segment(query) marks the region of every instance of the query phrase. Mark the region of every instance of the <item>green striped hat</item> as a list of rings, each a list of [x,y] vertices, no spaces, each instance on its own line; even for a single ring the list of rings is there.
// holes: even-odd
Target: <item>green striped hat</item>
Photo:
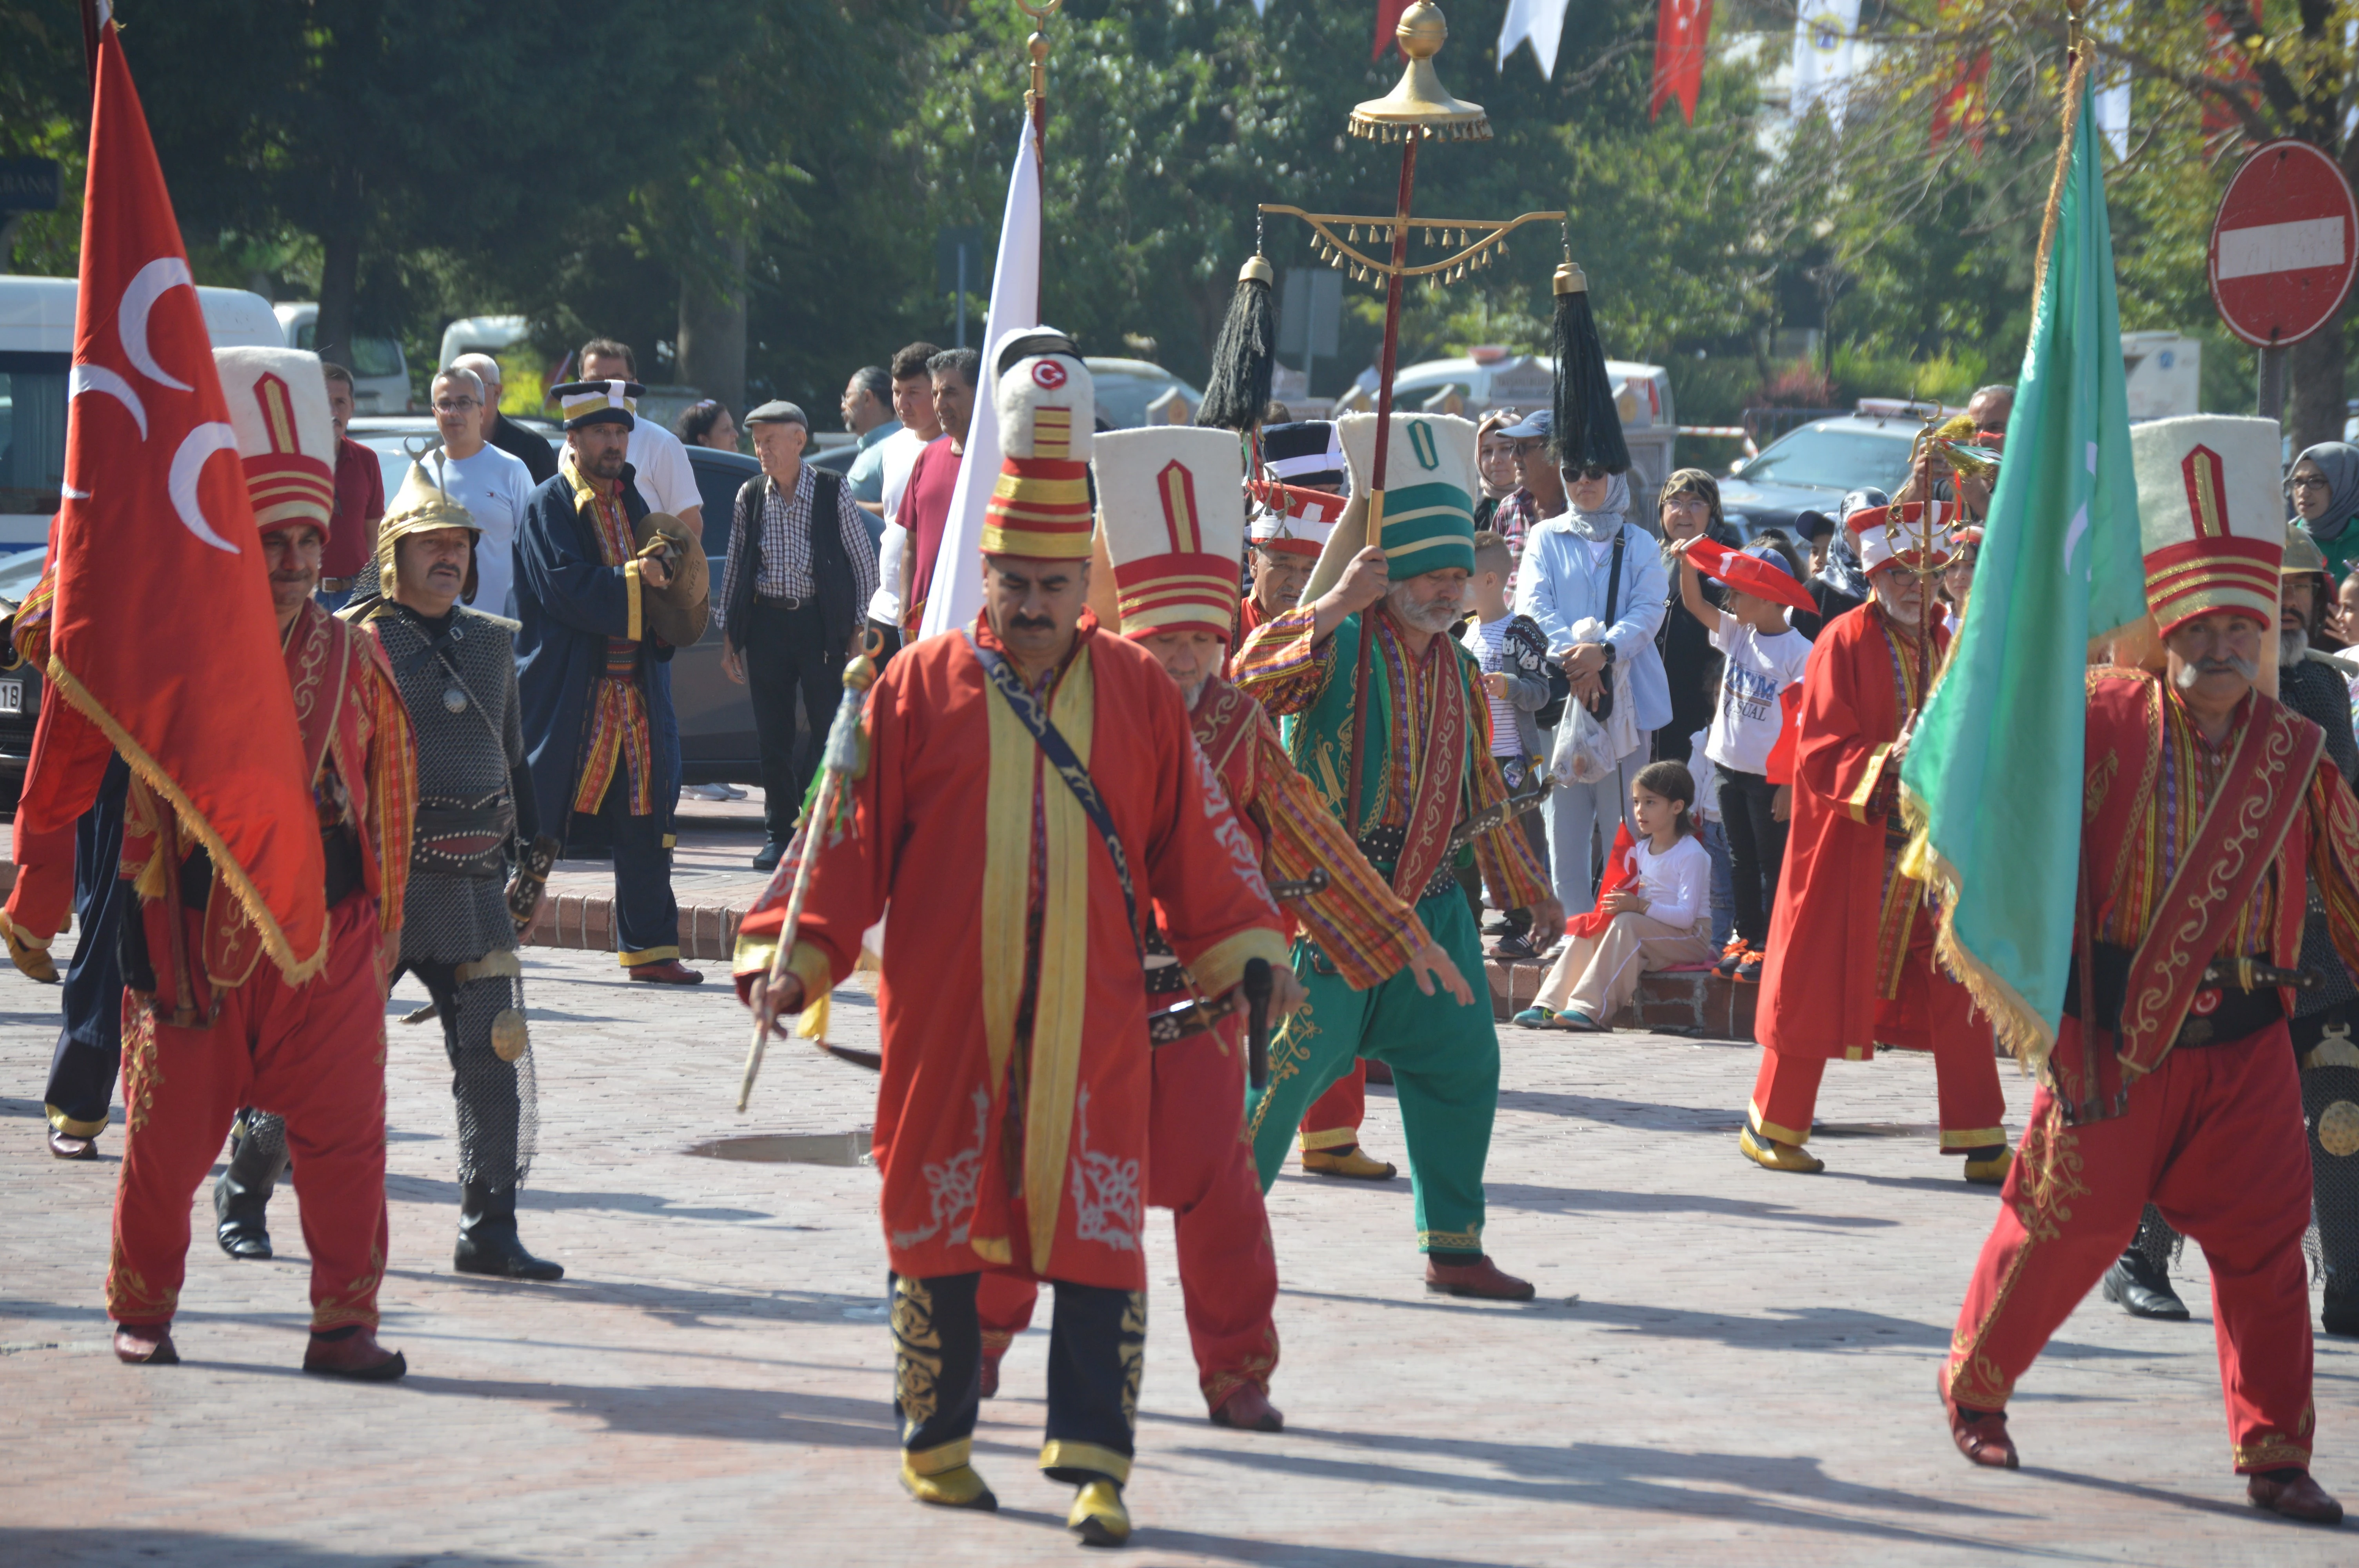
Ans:
[[[1461,417],[1446,415],[1395,413],[1386,455],[1382,538],[1391,577],[1397,580],[1451,567],[1473,571],[1473,505],[1477,492],[1475,425]],[[1338,421],[1355,498],[1374,487],[1375,416],[1355,413]]]
[[[1386,492],[1382,524],[1383,540],[1390,577],[1396,580],[1451,568],[1474,570],[1473,499],[1465,490],[1440,480]]]

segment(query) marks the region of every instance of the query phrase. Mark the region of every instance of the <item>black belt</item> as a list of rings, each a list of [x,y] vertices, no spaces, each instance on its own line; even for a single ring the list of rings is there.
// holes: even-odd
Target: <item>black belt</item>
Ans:
[[[1189,989],[1189,979],[1184,966],[1173,962],[1149,968],[1145,970],[1145,990],[1150,996],[1166,995]]]
[[[2281,994],[2274,984],[2249,989],[2219,981],[2224,979],[2207,968],[2206,983],[2198,989],[2187,1015],[2171,1044],[2173,1049],[2192,1049],[2234,1043],[2269,1026],[2286,1016]],[[2133,951],[2111,944],[2090,944],[2098,1026],[2119,1034]],[[2083,1018],[2078,960],[2069,969],[2062,1011],[2077,1019]]]
[[[803,597],[772,597],[756,595],[756,608],[787,611],[797,611],[816,606],[816,598]]]

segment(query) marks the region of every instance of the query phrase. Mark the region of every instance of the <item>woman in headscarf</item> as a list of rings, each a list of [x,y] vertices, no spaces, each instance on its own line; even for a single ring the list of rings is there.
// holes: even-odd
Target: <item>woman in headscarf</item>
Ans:
[[[2330,579],[2339,582],[2359,566],[2359,526],[2354,526],[2354,516],[2359,516],[2359,448],[2340,441],[2314,445],[2299,455],[2285,482],[2285,492],[2303,526],[2326,557]]]
[[[1871,596],[1864,568],[1847,529],[1843,524],[1856,512],[1890,504],[1884,492],[1871,487],[1848,492],[1839,506],[1836,519],[1838,525],[1827,549],[1825,563],[1810,586],[1821,625],[1846,611],[1865,603]]]
[[[1706,685],[1708,669],[1718,663],[1707,629],[1691,615],[1669,613],[1658,633],[1658,643],[1669,688],[1670,719],[1658,736],[1655,751],[1658,760],[1690,761],[1692,736],[1710,723],[1714,700]],[[1705,470],[1688,468],[1674,471],[1661,488],[1657,501],[1667,574],[1674,570],[1672,550],[1701,534],[1733,549],[1744,544],[1725,519],[1717,482]],[[1725,602],[1718,582],[1706,582],[1704,591],[1714,606]]]

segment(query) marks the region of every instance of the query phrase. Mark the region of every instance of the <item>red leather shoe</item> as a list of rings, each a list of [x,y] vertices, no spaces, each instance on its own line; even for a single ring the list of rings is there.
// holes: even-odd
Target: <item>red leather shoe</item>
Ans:
[[[372,1328],[360,1325],[348,1333],[338,1332],[326,1336],[314,1333],[309,1340],[302,1367],[303,1372],[361,1381],[390,1381],[406,1374],[406,1361],[401,1353],[386,1349],[378,1343]]]
[[[1520,1301],[1532,1299],[1537,1292],[1531,1283],[1506,1274],[1483,1254],[1473,1264],[1442,1263],[1429,1257],[1424,1280],[1429,1292],[1484,1299]]]
[[[694,985],[702,983],[704,977],[701,972],[687,968],[676,958],[628,967],[628,977],[632,982],[679,985]]]
[[[178,1364],[179,1359],[170,1336],[168,1324],[150,1325],[118,1325],[113,1337],[113,1348],[119,1360],[127,1365],[166,1366]]]
[[[2014,1470],[2019,1467],[2017,1452],[2008,1433],[2004,1411],[1972,1411],[1959,1406],[1950,1396],[1945,1383],[1937,1379],[1956,1447],[1971,1463],[1981,1466]]]
[[[1283,1426],[1283,1414],[1270,1402],[1265,1390],[1249,1381],[1239,1385],[1209,1413],[1214,1424],[1239,1430],[1269,1433],[1280,1432]]]
[[[2344,1511],[2339,1501],[2325,1492],[2305,1469],[2294,1469],[2254,1475],[2248,1477],[2248,1499],[2255,1508],[2301,1521],[2330,1525],[2340,1524]]]
[[[98,1157],[95,1139],[80,1137],[52,1129],[47,1135],[47,1147],[55,1159],[73,1161],[95,1161]]]
[[[981,1360],[979,1398],[986,1400],[995,1397],[999,1390],[1001,1357],[985,1352]]]

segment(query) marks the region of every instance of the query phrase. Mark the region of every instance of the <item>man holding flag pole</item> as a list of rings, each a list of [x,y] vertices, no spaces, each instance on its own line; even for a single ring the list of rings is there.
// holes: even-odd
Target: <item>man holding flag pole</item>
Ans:
[[[1940,954],[2040,1080],[2028,1127],[1970,1283],[1939,1384],[1957,1447],[1974,1465],[2017,1468],[2006,1401],[2049,1337],[2119,1255],[2149,1200],[2206,1250],[2234,1466],[2255,1508],[2309,1522],[2338,1523],[2343,1509],[2308,1473],[2316,1428],[2303,1237],[2311,1196],[2301,1096],[2286,1021],[2296,989],[2302,914],[2313,887],[2345,963],[2359,956],[2359,808],[2322,757],[2322,734],[2255,685],[2267,676],[2283,545],[2275,421],[2203,416],[2127,427],[2114,271],[2084,48],[2076,49],[2029,344],[1962,642],[1902,764],[1913,866],[1945,888]],[[2090,633],[2113,641],[2114,668],[2085,669]]]

